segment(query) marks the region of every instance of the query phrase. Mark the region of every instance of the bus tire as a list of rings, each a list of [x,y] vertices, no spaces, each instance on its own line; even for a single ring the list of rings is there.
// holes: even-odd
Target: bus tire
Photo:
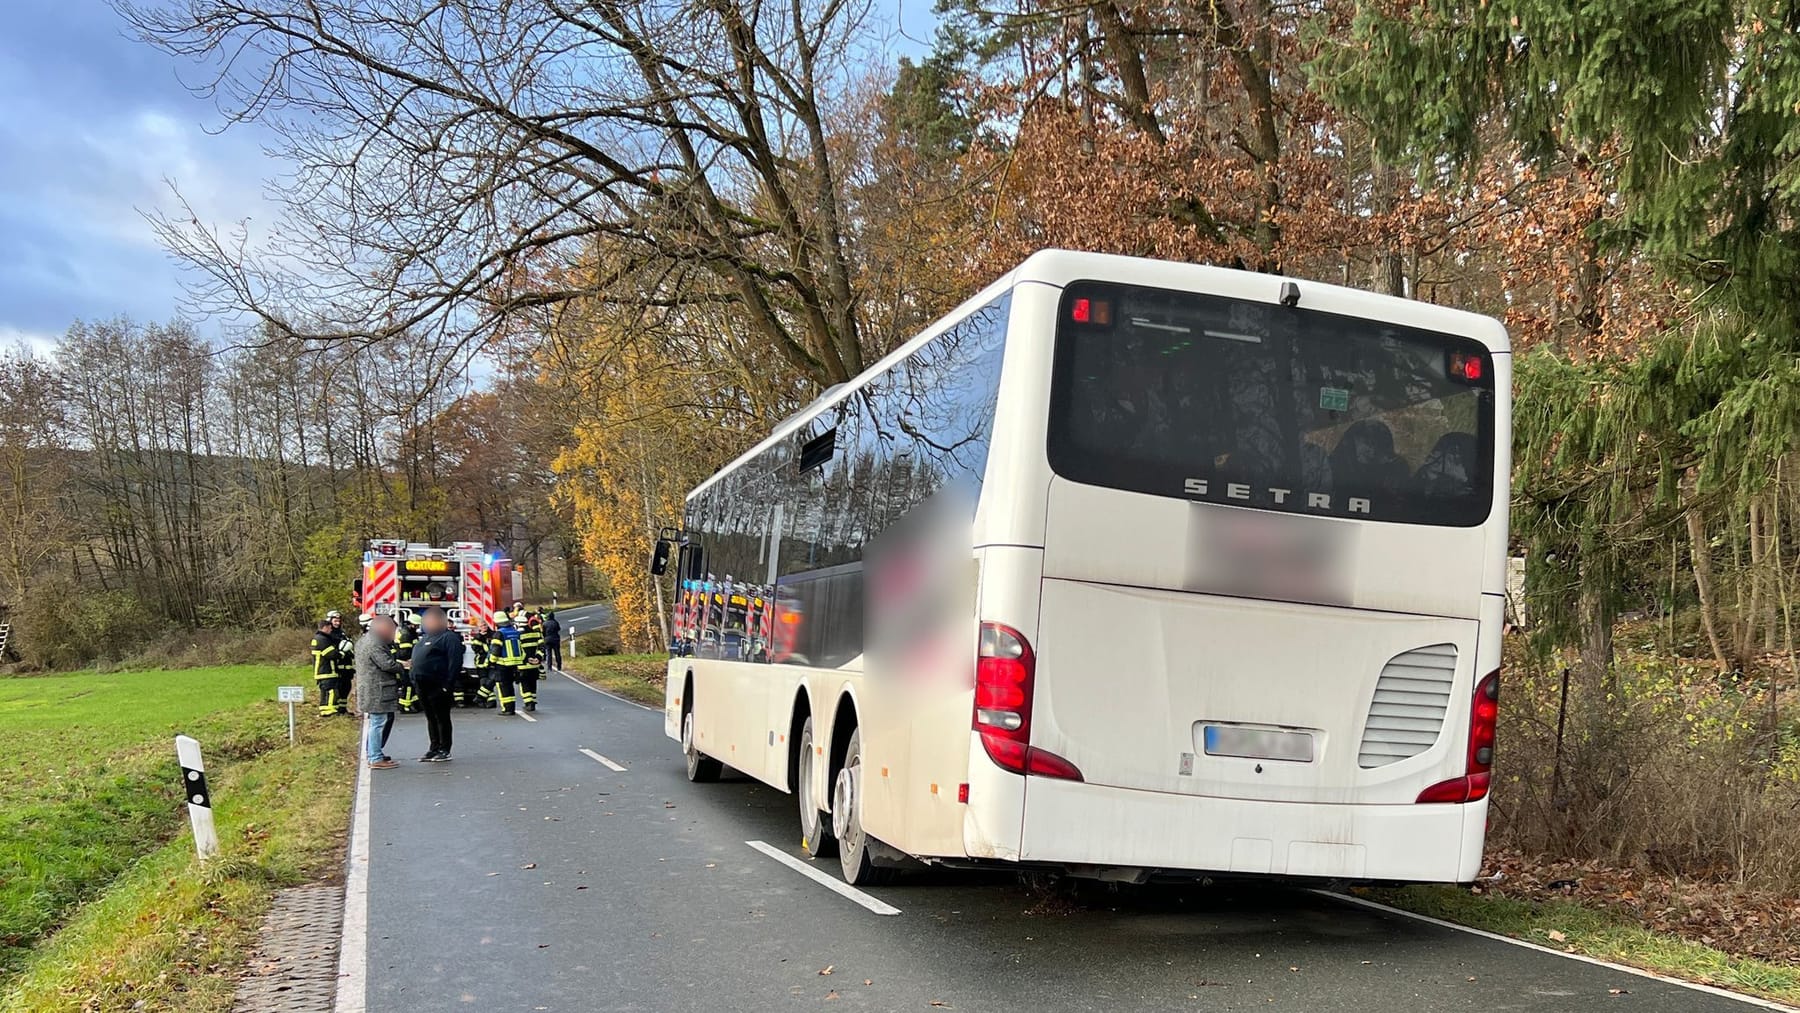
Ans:
[[[871,841],[861,825],[861,775],[860,730],[853,730],[847,744],[844,760],[834,780],[832,820],[834,833],[837,839],[843,879],[852,885],[863,886],[875,885],[890,879],[890,870],[877,868],[872,861]]]
[[[837,844],[829,820],[814,796],[814,775],[820,758],[815,744],[813,718],[809,715],[805,720],[798,739],[795,790],[802,834],[802,847],[813,858],[829,857],[837,851]]]
[[[685,761],[686,780],[696,783],[708,783],[718,781],[722,771],[722,764],[700,751],[695,741],[693,710],[691,706],[684,708],[681,731],[681,740]]]

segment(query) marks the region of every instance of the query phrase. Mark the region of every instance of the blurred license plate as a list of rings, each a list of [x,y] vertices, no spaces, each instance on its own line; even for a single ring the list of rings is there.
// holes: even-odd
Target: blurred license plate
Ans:
[[[1296,732],[1227,725],[1204,725],[1203,730],[1203,749],[1207,755],[1305,762],[1311,762],[1313,758],[1313,736],[1307,732]]]

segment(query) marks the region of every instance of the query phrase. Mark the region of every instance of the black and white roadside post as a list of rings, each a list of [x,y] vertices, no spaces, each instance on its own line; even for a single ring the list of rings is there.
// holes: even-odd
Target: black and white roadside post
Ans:
[[[576,631],[572,623],[567,630],[566,644],[569,656],[573,657],[577,656],[576,641]]]
[[[189,736],[181,735],[176,738],[178,760],[182,770],[182,786],[186,800],[198,858],[203,861],[216,855],[219,849],[209,789],[207,785],[199,742]]]

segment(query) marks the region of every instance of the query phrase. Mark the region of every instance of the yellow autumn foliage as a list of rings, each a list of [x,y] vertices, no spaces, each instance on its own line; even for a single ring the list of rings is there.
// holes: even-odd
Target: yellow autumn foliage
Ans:
[[[670,576],[659,585],[646,572],[650,551],[661,528],[681,526],[684,494],[756,439],[771,424],[752,396],[744,394],[743,364],[730,362],[728,338],[708,341],[709,332],[684,319],[682,328],[625,324],[600,313],[564,319],[554,340],[560,367],[548,372],[549,395],[567,406],[565,443],[551,465],[559,477],[556,496],[570,513],[583,554],[606,581],[617,612],[621,642],[629,650],[657,650],[665,645]]]

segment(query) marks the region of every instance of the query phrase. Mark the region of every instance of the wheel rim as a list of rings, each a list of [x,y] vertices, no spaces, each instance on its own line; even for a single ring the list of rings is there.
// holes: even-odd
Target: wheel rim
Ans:
[[[808,849],[816,848],[819,827],[818,808],[813,793],[814,750],[810,726],[802,734],[796,786],[803,834]]]
[[[684,754],[691,763],[695,759],[696,755],[693,738],[693,714],[689,712],[683,716],[682,735],[682,743]]]
[[[856,785],[860,769],[860,763],[852,763],[845,766],[839,773],[836,781],[833,804],[834,827],[841,845],[847,855],[855,855],[859,853],[862,842]]]

